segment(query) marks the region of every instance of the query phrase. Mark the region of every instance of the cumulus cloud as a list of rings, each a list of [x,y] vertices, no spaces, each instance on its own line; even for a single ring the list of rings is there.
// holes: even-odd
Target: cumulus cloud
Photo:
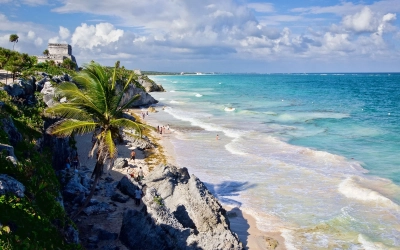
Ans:
[[[96,25],[88,25],[84,22],[81,26],[77,27],[74,32],[71,39],[73,46],[77,46],[84,49],[92,49],[98,46],[104,46],[117,41],[124,35],[124,31],[120,29],[115,29],[113,25],[109,23],[100,23]]]
[[[59,35],[61,38],[62,39],[67,39],[70,35],[70,31],[66,28],[62,26],[60,26],[59,29]]]

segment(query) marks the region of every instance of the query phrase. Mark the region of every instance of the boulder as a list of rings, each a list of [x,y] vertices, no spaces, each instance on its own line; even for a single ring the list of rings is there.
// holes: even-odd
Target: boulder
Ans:
[[[151,142],[147,136],[142,136],[142,138],[141,139],[136,137],[135,138],[129,137],[126,139],[129,140],[130,147],[139,148],[140,150],[149,149],[155,148],[155,145]]]
[[[124,214],[122,225],[119,238],[122,243],[129,249],[145,249],[149,250],[164,249],[200,249],[195,246],[191,246],[187,245],[186,240],[190,234],[190,230],[186,229],[186,230],[178,226],[175,228],[167,224],[163,224],[145,214],[146,213],[133,210],[127,210]]]
[[[68,202],[69,201],[73,201],[79,194],[88,192],[88,189],[85,187],[80,183],[80,179],[78,175],[72,175],[70,179],[67,182],[62,193],[63,195],[64,201]]]
[[[155,104],[159,102],[153,98],[153,97],[143,90],[134,86],[133,84],[130,84],[126,92],[123,96],[121,103],[125,103],[129,100],[134,96],[138,94],[140,95],[140,98],[131,104],[129,107],[149,106],[153,104]]]
[[[7,194],[12,194],[18,197],[23,198],[24,196],[25,189],[24,185],[12,177],[8,175],[4,174],[0,174],[0,196]]]
[[[128,196],[123,195],[119,193],[115,193],[111,196],[111,200],[116,202],[125,203],[129,200],[130,197]]]
[[[3,88],[10,96],[15,97],[23,97],[25,94],[24,88],[17,83],[13,83],[9,85],[5,85]]]
[[[237,235],[230,230],[229,221],[224,210],[217,199],[212,195],[201,181],[194,175],[190,176],[186,168],[178,168],[174,166],[159,166],[147,175],[143,183],[147,188],[145,196],[142,199],[147,208],[147,212],[156,222],[183,232],[180,228],[187,229],[190,235],[182,235],[186,242],[186,247],[195,246],[202,249],[242,249],[243,247]]]
[[[14,121],[10,118],[2,118],[4,119],[0,119],[0,124],[2,124],[2,130],[8,134],[9,141],[11,145],[16,146],[23,138],[21,133],[19,133],[13,122]]]
[[[132,198],[136,197],[135,196],[135,190],[136,190],[138,186],[134,184],[125,176],[119,181],[117,187],[122,193],[131,197]]]
[[[124,158],[117,158],[114,162],[113,167],[111,168],[120,169],[128,167],[128,160],[127,160]]]
[[[83,211],[86,215],[99,214],[106,214],[115,211],[115,208],[112,207],[108,204],[104,202],[100,202],[100,203],[90,206],[86,207]]]
[[[55,105],[54,97],[55,95],[55,89],[50,81],[48,81],[44,83],[43,88],[40,92],[43,94],[43,100],[49,108]]]
[[[152,81],[147,79],[142,76],[139,76],[138,81],[141,85],[145,88],[146,92],[165,92],[164,87],[163,89],[162,85],[159,85]]]
[[[11,156],[15,157],[14,152],[14,148],[12,146],[5,144],[1,144],[0,142],[0,152],[1,152],[5,151],[7,156]]]

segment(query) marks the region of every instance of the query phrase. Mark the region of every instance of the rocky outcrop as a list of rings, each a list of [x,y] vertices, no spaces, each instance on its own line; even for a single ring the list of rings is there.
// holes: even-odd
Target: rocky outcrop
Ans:
[[[127,91],[123,96],[122,101],[121,103],[125,103],[129,100],[134,96],[138,94],[140,95],[140,98],[131,104],[130,108],[131,107],[147,106],[158,103],[158,101],[156,100],[150,95],[146,92],[141,89],[136,87],[132,84],[131,83]]]
[[[138,82],[145,88],[146,92],[165,92],[164,87],[163,89],[162,85],[157,84],[146,77],[140,76],[138,78]]]
[[[0,174],[0,196],[7,194],[12,194],[18,197],[22,198],[24,197],[25,187],[24,185],[12,177],[5,174]]]
[[[155,148],[155,146],[150,140],[147,136],[142,136],[142,138],[133,138],[129,137],[129,139],[128,139],[130,147],[138,148],[138,149],[142,150]]]
[[[19,133],[13,122],[14,121],[10,118],[4,118],[0,120],[0,124],[2,125],[3,132],[4,131],[8,134],[8,138],[11,145],[15,146],[23,139],[21,133]]]
[[[146,209],[140,212],[134,211],[127,211],[124,216],[123,223],[120,234],[120,239],[129,249],[241,249],[243,248],[236,234],[230,231],[229,224],[225,211],[214,196],[210,193],[201,181],[193,175],[190,176],[186,168],[177,168],[173,166],[159,166],[146,177],[142,184],[147,187],[143,201]]]
[[[40,91],[43,95],[43,100],[46,104],[47,106],[51,107],[55,105],[56,103],[54,99],[55,95],[55,88],[50,81],[46,81],[43,85],[43,87],[41,91]]]

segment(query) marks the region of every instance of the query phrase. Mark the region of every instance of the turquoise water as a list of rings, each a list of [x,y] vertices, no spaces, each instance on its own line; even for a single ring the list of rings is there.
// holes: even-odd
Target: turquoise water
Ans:
[[[167,92],[151,94],[166,108],[153,116],[161,124],[170,124],[176,136],[172,141],[177,155],[177,165],[186,167],[203,181],[207,186],[223,203],[239,206],[256,217],[258,226],[261,230],[282,232],[288,249],[400,249],[400,158],[396,156],[400,151],[400,74],[320,74],[294,75],[273,74],[269,75],[213,75],[155,76],[150,78],[163,85]],[[221,140],[216,140],[217,133]]]

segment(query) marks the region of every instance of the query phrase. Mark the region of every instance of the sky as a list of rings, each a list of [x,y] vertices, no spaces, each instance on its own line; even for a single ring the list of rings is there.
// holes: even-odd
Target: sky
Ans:
[[[8,41],[10,34],[17,34],[20,38],[14,50],[33,55],[41,55],[49,43],[67,43],[71,45],[73,53],[80,67],[92,60],[111,67],[118,59],[127,69],[139,69],[149,71],[180,72],[269,73],[350,72],[400,72],[400,0],[362,1],[306,0],[272,0],[268,1],[256,0],[115,0],[0,0],[0,47],[12,49],[12,43]]]

